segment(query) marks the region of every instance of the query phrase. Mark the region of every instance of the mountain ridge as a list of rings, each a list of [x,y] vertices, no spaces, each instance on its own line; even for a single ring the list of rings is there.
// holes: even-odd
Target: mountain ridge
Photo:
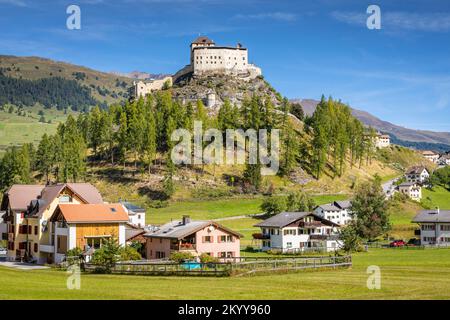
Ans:
[[[369,112],[351,107],[352,114],[367,126],[370,126],[384,133],[388,134],[399,144],[420,149],[433,149],[437,151],[446,151],[450,150],[450,132],[438,132],[426,130],[419,130],[402,127],[381,119],[369,113]],[[314,99],[298,99],[291,99],[290,102],[296,102],[301,104],[306,115],[311,116],[314,112],[319,101]],[[424,147],[420,147],[422,143]]]

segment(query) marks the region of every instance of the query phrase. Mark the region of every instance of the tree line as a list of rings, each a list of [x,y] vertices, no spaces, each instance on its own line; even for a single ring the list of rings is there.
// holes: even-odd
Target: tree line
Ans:
[[[268,97],[253,96],[245,99],[240,107],[225,100],[217,114],[210,115],[201,100],[184,104],[172,98],[171,90],[163,90],[135,101],[112,105],[106,109],[95,107],[88,113],[80,113],[77,118],[69,115],[65,123],[59,124],[56,134],[43,136],[36,149],[30,144],[8,149],[0,163],[0,187],[4,189],[14,183],[28,183],[33,180],[32,173],[37,171],[47,182],[54,181],[62,182],[83,180],[85,176],[88,156],[91,162],[107,161],[113,165],[130,166],[136,171],[152,173],[155,164],[164,165],[166,174],[163,185],[169,196],[173,193],[173,175],[176,169],[170,158],[170,152],[176,142],[171,141],[171,133],[176,129],[183,128],[192,132],[194,121],[203,121],[203,128],[217,128],[225,134],[225,129],[267,129],[269,137],[272,129],[281,129],[280,146],[281,151],[279,176],[287,176],[306,160],[311,166],[318,179],[324,170],[327,161],[332,161],[336,175],[341,175],[345,169],[346,156],[351,166],[362,162],[363,157],[370,158],[370,143],[361,123],[352,116],[348,107],[339,102],[322,100],[312,118],[305,119],[306,127],[312,137],[310,142],[306,143],[304,135],[291,118],[292,112],[304,115],[300,105],[293,105],[285,98],[277,108]],[[262,181],[260,164],[246,164],[242,179],[249,190],[259,191]]]
[[[35,80],[22,79],[5,76],[0,69],[0,105],[10,103],[19,106],[32,106],[38,103],[48,108],[55,107],[60,110],[71,108],[75,111],[87,110],[89,106],[95,106],[98,102],[92,97],[90,88],[80,85],[74,80],[69,80],[59,77],[44,78]]]
[[[311,147],[308,146],[308,151],[310,158],[310,170],[318,180],[326,169],[327,165],[330,165],[334,177],[341,177],[345,171],[347,164],[351,167],[357,165],[361,167],[364,161],[370,164],[375,152],[375,139],[376,133],[374,129],[366,129],[360,121],[351,115],[351,109],[340,101],[336,101],[330,98],[327,101],[323,96],[312,117],[305,121],[312,136]]]

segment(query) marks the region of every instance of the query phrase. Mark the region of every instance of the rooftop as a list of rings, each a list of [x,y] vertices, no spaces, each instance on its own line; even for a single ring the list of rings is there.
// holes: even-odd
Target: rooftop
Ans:
[[[163,225],[159,228],[152,232],[149,232],[145,234],[146,237],[165,238],[177,239],[181,239],[185,237],[195,233],[209,226],[212,226],[232,234],[240,238],[244,236],[219,224],[215,222],[211,221],[192,221],[190,220],[185,223],[182,221],[174,221],[167,223]]]
[[[64,219],[69,223],[80,223],[103,222],[128,222],[128,216],[121,204],[59,204],[59,210],[56,210],[54,214],[50,220],[55,220],[59,212],[63,215]]]
[[[197,38],[191,43],[194,44],[215,44],[215,42],[209,38],[205,36],[201,36]]]
[[[338,226],[338,225],[313,213],[309,212],[283,212],[279,214],[271,217],[255,225],[255,227],[269,227],[282,228],[291,224],[307,216],[313,216],[319,220],[327,222],[331,225]]]
[[[425,169],[428,173],[428,170],[423,166],[414,166],[412,167],[407,170],[407,174],[421,174]]]
[[[412,222],[420,223],[423,222],[446,222],[450,223],[450,210],[443,210],[436,209],[432,210],[424,210],[422,211],[417,215],[413,218]]]

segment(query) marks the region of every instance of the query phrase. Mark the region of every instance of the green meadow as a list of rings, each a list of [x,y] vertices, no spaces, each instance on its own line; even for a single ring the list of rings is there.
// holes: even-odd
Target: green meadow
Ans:
[[[372,249],[368,252],[354,254],[353,259],[354,266],[349,269],[315,271],[304,271],[295,273],[262,275],[231,278],[157,277],[115,275],[103,275],[81,274],[81,290],[68,290],[66,284],[68,273],[54,269],[26,271],[0,267],[0,300],[11,299],[184,299],[409,299],[450,299],[450,249],[407,250],[403,249]],[[367,267],[377,265],[381,272],[381,289],[367,289]]]

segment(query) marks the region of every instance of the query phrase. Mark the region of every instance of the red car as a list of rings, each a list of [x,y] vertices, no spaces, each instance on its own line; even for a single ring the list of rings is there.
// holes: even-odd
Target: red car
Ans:
[[[394,241],[390,243],[390,247],[402,247],[406,245],[406,243],[402,240],[394,240]]]

